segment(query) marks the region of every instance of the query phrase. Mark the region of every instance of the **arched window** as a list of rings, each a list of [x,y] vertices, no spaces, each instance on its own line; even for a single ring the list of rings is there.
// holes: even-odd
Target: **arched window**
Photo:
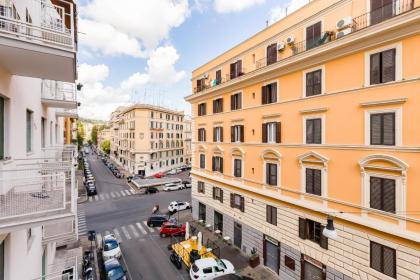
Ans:
[[[301,169],[301,189],[302,193],[314,195],[322,197],[327,197],[327,188],[328,184],[327,169],[329,159],[315,152],[311,151],[302,155],[298,158]]]
[[[277,188],[281,186],[281,160],[282,156],[278,151],[271,149],[267,149],[262,152],[263,166],[263,182],[266,187]]]

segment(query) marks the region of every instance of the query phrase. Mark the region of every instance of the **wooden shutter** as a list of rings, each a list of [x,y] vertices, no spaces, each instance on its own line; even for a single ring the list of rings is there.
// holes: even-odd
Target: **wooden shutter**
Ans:
[[[216,83],[217,85],[221,83],[222,77],[222,75],[221,70],[217,70],[216,73]]]
[[[277,83],[274,83],[270,84],[270,90],[271,94],[270,103],[274,103],[277,102]]]
[[[270,180],[270,184],[274,186],[277,186],[277,164],[270,164],[270,170],[271,168],[270,173],[271,176]]]
[[[382,182],[381,178],[375,177],[370,177],[370,207],[376,209],[381,210],[382,208],[381,197],[382,199]]]
[[[267,143],[268,142],[267,137],[267,123],[263,123],[262,126],[262,141],[263,143]]]
[[[244,142],[244,125],[240,125],[239,128],[240,126],[240,142]]]
[[[217,111],[216,108],[217,104],[216,106],[217,103],[215,102],[218,100],[213,100],[213,113],[214,115]]]
[[[382,181],[382,210],[388,212],[395,213],[396,209],[396,197],[395,184],[395,180],[391,179],[387,179],[383,178]]]
[[[231,95],[231,99],[230,97],[231,101],[231,110],[235,110],[236,109],[235,106],[235,95]]]
[[[313,171],[313,190],[313,194],[321,196],[322,180],[321,174],[321,170],[315,169]]]
[[[223,127],[220,127],[219,131],[220,129],[220,142],[223,142]]]
[[[281,143],[281,122],[277,122],[276,125],[276,143]]]
[[[314,119],[314,124],[313,126],[314,130],[313,137],[314,143],[319,144],[323,143],[322,142],[322,124],[321,119]]]
[[[242,109],[242,93],[238,93],[237,95],[238,95],[237,101],[237,105],[236,109]]]
[[[216,142],[217,141],[216,136],[217,127],[214,127],[213,130],[213,142]]]
[[[202,82],[201,84],[202,80],[200,79],[199,78],[196,82],[197,86],[197,90],[198,92],[201,91],[202,87]]]
[[[235,131],[235,126],[231,126],[231,141],[233,144],[235,137],[234,139],[235,134],[234,129]]]
[[[223,99],[221,98],[219,99],[218,100],[218,105],[219,105],[218,107],[219,111],[218,109],[219,114],[221,112],[223,112]]]
[[[244,212],[245,204],[245,200],[243,196],[240,196],[240,211],[243,212]]]
[[[4,99],[0,97],[0,160],[4,159]],[[43,131],[41,132],[45,134],[45,132]],[[45,135],[42,136],[45,137]]]
[[[262,96],[261,94],[262,98],[262,104],[267,104],[267,86],[262,86]]]
[[[313,91],[312,95],[320,95],[322,90],[322,70],[318,70],[313,72]]]
[[[314,182],[313,173],[313,169],[307,168],[306,168],[305,172],[306,178],[305,176],[306,188],[306,192],[309,193],[313,193],[313,186]]]
[[[215,171],[216,169],[215,162],[215,158],[213,155],[212,160],[212,171]]]
[[[382,258],[383,265],[383,273],[391,277],[396,278],[396,251],[393,249],[386,246],[382,246],[383,253],[382,251],[383,259]]]
[[[378,271],[382,271],[382,247],[380,244],[371,241],[370,244],[370,267]]]
[[[266,222],[271,223],[272,220],[271,209],[270,210],[271,206],[267,205],[266,205]]]
[[[242,69],[242,60],[238,60],[236,63],[237,76],[239,76],[243,74]]]
[[[230,65],[230,79],[232,79],[236,77],[236,65],[237,64],[233,63],[231,64]]]
[[[302,239],[306,239],[306,219],[302,218],[299,218],[299,237]]]
[[[272,223],[273,225],[277,226],[277,208],[275,207],[271,207],[271,211]]]
[[[206,109],[207,105],[206,107],[207,103],[204,103],[203,106],[203,115],[206,115]]]
[[[222,204],[223,202],[223,191],[224,190],[220,189],[220,196],[219,200]]]
[[[219,157],[220,168],[219,172],[222,173],[223,173],[223,157]]]
[[[321,233],[319,244],[321,248],[328,250],[328,238],[322,234],[322,233],[324,229],[326,227],[321,225],[320,230]]]
[[[380,66],[380,53],[375,53],[370,56],[370,83],[371,85],[375,84],[379,84],[381,82],[381,78],[380,71],[381,71]]]
[[[213,199],[216,199],[216,190],[214,186],[212,189],[212,195]]]
[[[234,193],[231,193],[230,196],[230,205],[233,209],[235,205],[234,203],[235,201],[235,197]]]
[[[320,39],[321,33],[321,22],[318,22],[314,24],[313,25],[306,28],[306,49],[310,49],[315,46],[316,46],[319,39]]]
[[[277,60],[277,45],[278,44],[274,43],[268,46],[267,47],[267,55],[266,59],[267,61],[267,65],[269,65],[275,63]]]
[[[308,96],[312,96],[313,94],[313,72],[311,72],[306,74],[306,94],[307,98]]]
[[[382,144],[385,145],[395,145],[395,113],[387,113],[382,115],[382,130],[383,140]]]
[[[382,73],[382,83],[390,82],[395,80],[395,56],[396,52],[395,49],[390,49],[392,50],[388,50],[381,53],[382,59],[381,71]]]
[[[381,138],[381,125],[382,121],[381,114],[372,114],[370,117],[370,139],[371,145],[381,145],[382,143]]]

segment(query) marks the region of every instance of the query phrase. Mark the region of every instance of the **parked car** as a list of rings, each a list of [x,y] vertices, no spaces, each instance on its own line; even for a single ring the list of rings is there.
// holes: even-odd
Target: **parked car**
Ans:
[[[189,181],[183,181],[182,184],[183,184],[185,188],[191,188],[192,186],[191,182]]]
[[[168,207],[168,211],[171,212],[181,211],[184,210],[189,209],[191,208],[190,203],[186,202],[178,201],[174,201],[170,203]]]
[[[177,169],[172,169],[170,170],[165,174],[170,175],[174,175],[178,174]]]
[[[93,182],[89,182],[86,187],[87,192],[88,196],[95,195],[97,195],[97,190],[95,184]]]
[[[163,190],[166,191],[171,191],[180,190],[184,188],[184,185],[179,183],[168,183],[170,184],[166,184],[163,186]]]
[[[115,171],[114,174],[115,177],[119,178],[123,178],[123,174],[121,172],[117,171]]]
[[[114,258],[113,258],[104,262],[104,266],[107,279],[108,280],[126,280],[125,271],[118,260]]]
[[[158,188],[154,187],[147,187],[145,191],[145,195],[146,194],[156,193],[159,192]]]
[[[103,250],[103,255],[104,261],[107,260],[114,258],[120,258],[122,255],[118,240],[116,238],[113,234],[108,234],[110,235],[105,235],[103,238],[103,242],[102,246]]]
[[[162,224],[168,221],[168,216],[164,215],[154,215],[150,217],[149,217],[147,221],[147,225],[150,227],[153,227],[162,226]]]
[[[185,224],[179,225],[168,222],[164,222],[166,223],[163,223],[160,229],[160,235],[163,239],[164,238],[168,236],[180,236],[185,235],[186,231],[186,226]]]
[[[239,275],[240,274],[235,274],[231,273],[233,274],[228,274],[214,278],[214,280],[253,280],[253,278],[245,276]]]
[[[165,176],[166,175],[162,172],[158,172],[160,173],[157,173],[153,176],[156,178],[161,178]]]
[[[213,279],[223,275],[235,273],[234,265],[227,260],[223,259],[205,258],[196,260],[190,269],[190,279]]]

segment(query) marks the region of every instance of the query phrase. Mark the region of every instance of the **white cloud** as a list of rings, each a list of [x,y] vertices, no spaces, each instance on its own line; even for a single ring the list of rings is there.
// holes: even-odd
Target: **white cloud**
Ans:
[[[109,73],[109,67],[103,64],[97,65],[91,65],[83,63],[83,64],[79,65],[78,70],[79,81],[83,84],[94,84],[98,82],[100,82],[104,80],[108,77]]]
[[[286,15],[291,13],[297,10],[308,3],[310,1],[308,0],[291,0],[286,4],[282,6],[277,6],[272,9],[271,10],[269,16],[269,24],[272,24],[281,19],[285,17]]]
[[[261,4],[265,2],[265,0],[214,0],[214,7],[217,12],[222,13],[239,12],[255,5]]]
[[[94,0],[80,9],[81,16],[80,25],[80,31],[85,34],[81,36],[81,42],[94,49],[101,50],[105,55],[116,54],[122,54],[131,55],[137,57],[144,57],[147,52],[155,48],[164,40],[168,39],[170,30],[181,25],[190,14],[188,0],[121,0],[117,1],[113,0]]]

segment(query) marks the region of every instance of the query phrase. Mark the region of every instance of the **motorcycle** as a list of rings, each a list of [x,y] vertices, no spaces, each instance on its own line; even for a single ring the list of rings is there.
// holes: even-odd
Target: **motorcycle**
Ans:
[[[171,253],[170,257],[170,261],[178,268],[176,269],[181,269],[182,267],[182,261],[181,257],[177,255],[177,254],[173,252],[174,253]]]

